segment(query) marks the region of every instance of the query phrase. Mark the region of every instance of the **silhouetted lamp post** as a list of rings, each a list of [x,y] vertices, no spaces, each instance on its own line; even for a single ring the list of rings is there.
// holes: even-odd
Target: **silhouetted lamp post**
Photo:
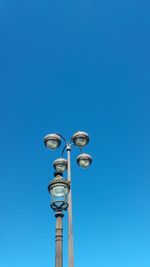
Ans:
[[[61,145],[61,141],[64,140],[65,144],[64,149],[63,147],[61,158],[56,159],[53,164],[54,168],[55,169],[57,173],[62,173],[67,170],[67,179],[68,185],[67,192],[64,196],[68,195],[68,204],[62,205],[63,209],[65,207],[66,210],[68,206],[68,259],[69,267],[74,267],[73,241],[72,220],[72,197],[70,185],[71,185],[71,150],[73,146],[75,146],[79,148],[81,152],[78,156],[77,158],[77,162],[79,166],[83,168],[87,168],[92,162],[92,157],[88,154],[83,153],[82,148],[88,144],[89,140],[89,135],[85,132],[81,131],[77,131],[71,138],[69,142],[61,135],[57,133],[54,133],[46,135],[44,139],[44,144],[45,142],[46,147],[52,150],[56,149]],[[54,206],[61,202],[59,202],[53,201],[55,202],[52,202],[51,206],[56,212],[57,223],[56,224],[56,230],[57,228],[61,229],[62,227],[62,211],[58,210],[58,213],[56,208],[56,211]],[[62,241],[60,241],[59,248],[59,250],[57,246],[56,248],[56,267],[61,267],[60,262],[57,258],[62,259]],[[59,185],[53,187],[53,183],[50,183],[49,187],[49,191],[54,198],[54,191],[55,192],[59,192],[65,190],[58,186]],[[67,151],[67,160],[63,158],[64,152]],[[55,185],[56,178],[54,179],[54,183]],[[60,229],[60,236],[62,236],[61,231]],[[63,203],[67,203],[67,202],[64,201]],[[60,196],[55,196],[57,198]]]

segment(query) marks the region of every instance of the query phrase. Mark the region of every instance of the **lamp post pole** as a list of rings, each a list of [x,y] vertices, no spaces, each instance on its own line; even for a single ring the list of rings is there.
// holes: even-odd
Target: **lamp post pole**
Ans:
[[[56,246],[56,254],[55,263],[55,267],[63,267],[63,226],[62,222],[64,215],[61,210],[60,212],[59,210],[58,210],[55,215],[56,219],[56,234],[55,238]]]
[[[74,267],[73,239],[72,214],[72,193],[70,188],[71,180],[71,149],[73,145],[79,148],[81,152],[77,158],[77,162],[80,167],[85,168],[91,165],[92,161],[92,157],[88,154],[83,153],[82,147],[86,146],[89,141],[89,136],[86,132],[78,131],[71,138],[69,142],[59,133],[53,133],[49,134],[44,137],[44,142],[47,148],[53,150],[58,148],[61,144],[62,138],[65,143],[65,147],[63,149],[61,158],[56,159],[53,164],[54,168],[57,172],[62,173],[67,169],[67,180],[66,182],[61,179],[59,186],[58,183],[58,179],[52,182],[49,187],[49,191],[52,196],[59,197],[66,195],[66,190],[67,188],[68,199],[68,203],[67,207],[64,200],[62,206],[63,210],[66,210],[68,206],[68,267]],[[57,210],[56,217],[56,267],[62,267],[62,224],[63,213],[59,205],[59,209]],[[56,212],[56,208],[59,201],[56,201],[51,204],[51,206]],[[64,151],[68,152],[67,153],[67,160],[63,158],[62,159]],[[56,189],[56,185],[58,186]]]
[[[73,245],[73,235],[72,218],[72,194],[71,187],[68,195],[68,263],[69,267],[74,267],[74,262]],[[66,147],[67,153],[68,170],[68,180],[71,184],[71,145],[67,145],[67,149]]]

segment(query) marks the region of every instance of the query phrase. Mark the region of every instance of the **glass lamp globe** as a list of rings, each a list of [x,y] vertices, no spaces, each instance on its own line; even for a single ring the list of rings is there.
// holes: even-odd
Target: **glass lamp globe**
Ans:
[[[72,138],[73,142],[76,146],[82,147],[88,144],[89,140],[89,135],[85,132],[79,131],[75,133]]]
[[[54,167],[56,171],[61,172],[63,173],[67,168],[67,160],[63,158],[59,158],[55,160],[53,164]]]
[[[77,158],[77,162],[80,167],[85,168],[89,167],[91,165],[92,161],[92,157],[88,154],[82,153],[84,154],[80,154]]]
[[[53,150],[54,149],[58,148],[59,147],[61,143],[61,139],[59,135],[55,134],[49,134],[45,136],[44,141],[46,147]]]
[[[68,188],[63,185],[59,185],[58,183],[58,185],[56,184],[50,191],[51,195],[57,198],[62,197],[64,197],[68,192]]]

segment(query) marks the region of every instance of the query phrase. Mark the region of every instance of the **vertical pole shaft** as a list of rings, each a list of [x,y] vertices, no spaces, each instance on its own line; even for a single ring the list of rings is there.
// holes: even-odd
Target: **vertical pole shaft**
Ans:
[[[73,235],[72,218],[72,194],[71,189],[70,187],[70,191],[68,195],[68,266],[70,267],[74,267],[74,261],[73,244]],[[69,144],[67,147],[68,166],[68,182],[69,180],[71,184],[71,158],[70,156],[71,152],[71,148]]]
[[[55,238],[56,246],[56,252],[55,267],[63,267],[63,229],[62,220],[64,215],[63,214],[61,211],[57,211],[55,215],[56,219],[56,234]]]

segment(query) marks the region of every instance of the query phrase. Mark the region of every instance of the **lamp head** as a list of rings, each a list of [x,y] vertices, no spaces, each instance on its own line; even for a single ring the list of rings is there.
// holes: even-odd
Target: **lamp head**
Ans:
[[[55,211],[61,211],[66,210],[68,206],[67,199],[68,194],[70,189],[70,182],[67,182],[69,181],[63,179],[61,173],[57,172],[55,172],[55,177],[50,183],[48,187],[48,190],[51,196],[52,201],[51,204],[51,208]]]
[[[60,172],[63,173],[67,168],[67,160],[63,158],[59,158],[55,160],[53,164],[55,170]]]
[[[81,147],[82,147],[88,144],[89,140],[89,136],[86,132],[80,131],[76,132],[72,137],[72,140],[75,145]]]
[[[92,157],[88,154],[82,153],[84,154],[80,154],[77,158],[77,162],[80,167],[85,168],[89,167],[91,165],[92,161]]]
[[[54,134],[49,134],[44,137],[44,141],[45,145],[48,149],[52,149],[53,150],[59,147],[61,143],[61,139],[59,135],[57,134],[56,134],[52,133]]]
[[[70,183],[66,180],[63,179],[60,172],[55,172],[55,177],[50,183],[48,187],[48,190],[52,197],[56,198],[60,198],[63,197],[68,194],[68,193],[70,189]]]

